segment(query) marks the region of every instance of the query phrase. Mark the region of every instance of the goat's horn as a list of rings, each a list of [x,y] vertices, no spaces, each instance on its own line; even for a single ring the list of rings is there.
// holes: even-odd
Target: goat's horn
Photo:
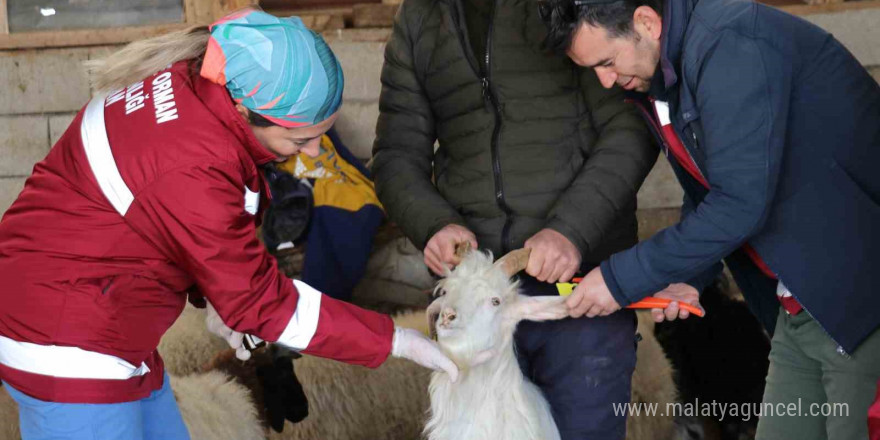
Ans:
[[[428,323],[429,335],[432,340],[436,340],[437,336],[436,331],[436,322],[439,316],[441,308],[440,299],[441,298],[437,298],[429,305],[426,311],[426,315]]]
[[[464,242],[460,242],[455,244],[454,251],[454,255],[456,259],[460,262],[471,250],[471,246],[470,242],[466,241]]]
[[[508,277],[512,277],[517,273],[525,269],[528,263],[530,252],[530,248],[522,248],[510,252],[499,259],[494,264],[493,266],[501,268]]]

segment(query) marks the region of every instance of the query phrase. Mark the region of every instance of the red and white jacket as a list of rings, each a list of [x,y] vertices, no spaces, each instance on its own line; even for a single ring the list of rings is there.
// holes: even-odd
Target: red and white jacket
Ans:
[[[160,338],[182,312],[188,293],[197,292],[207,297],[230,328],[310,354],[374,368],[390,354],[393,331],[391,318],[332,299],[280,273],[274,260],[257,241],[255,229],[265,183],[257,167],[275,158],[258,143],[225,89],[200,77],[186,62],[182,62],[115,93],[96,96],[76,117],[46,158],[35,167],[21,194],[0,222],[0,378],[19,390],[38,399],[55,402],[108,403],[143,399],[163,384],[163,364],[156,350]]]

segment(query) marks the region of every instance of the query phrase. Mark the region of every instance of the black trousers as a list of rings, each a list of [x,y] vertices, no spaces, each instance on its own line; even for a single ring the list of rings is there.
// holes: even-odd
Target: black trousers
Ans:
[[[552,413],[563,440],[624,440],[626,428],[626,415],[615,415],[614,406],[629,403],[631,396],[631,382],[636,360],[636,317],[632,310],[623,310],[608,316],[593,318],[566,319],[539,323],[524,321],[519,324],[514,337],[519,363],[524,374],[542,390],[552,409]],[[558,295],[555,285],[541,282],[526,275],[521,275],[521,293],[531,296]]]

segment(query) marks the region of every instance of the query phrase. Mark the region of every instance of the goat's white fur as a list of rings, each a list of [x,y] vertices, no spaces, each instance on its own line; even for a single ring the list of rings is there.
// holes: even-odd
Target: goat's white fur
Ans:
[[[564,318],[568,314],[562,297],[527,297],[518,293],[518,282],[512,282],[506,274],[492,263],[492,256],[479,252],[470,252],[462,261],[437,287],[438,298],[432,306],[441,313],[436,326],[440,347],[459,365],[461,373],[457,382],[452,383],[446,373],[433,373],[429,389],[431,408],[430,418],[425,429],[429,440],[487,439],[500,440],[554,440],[560,438],[547,402],[538,388],[523,376],[514,354],[513,335],[517,323],[522,319],[541,320]],[[455,318],[448,319],[454,311]]]

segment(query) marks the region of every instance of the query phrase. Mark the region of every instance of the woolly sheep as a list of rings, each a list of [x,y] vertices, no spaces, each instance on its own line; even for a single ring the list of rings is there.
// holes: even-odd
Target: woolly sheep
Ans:
[[[183,418],[193,440],[315,440],[417,440],[424,424],[428,401],[426,393],[430,371],[404,359],[390,358],[380,368],[373,370],[306,355],[295,362],[297,376],[303,382],[310,407],[310,415],[305,421],[295,424],[287,422],[282,433],[271,432],[259,415],[263,408],[256,371],[261,362],[272,362],[265,350],[256,352],[249,362],[239,362],[223,340],[212,336],[205,327],[203,310],[187,307],[179,319],[165,335],[159,348],[171,378],[171,385]],[[4,388],[0,386],[0,439],[9,440],[20,438],[17,406]],[[395,324],[428,332],[424,311],[395,316]]]
[[[252,360],[245,363],[238,361],[222,340],[211,335],[205,330],[203,310],[187,307],[180,318],[164,337],[160,347],[182,415],[194,440],[258,439],[283,440],[416,440],[424,426],[429,405],[428,396],[429,371],[405,360],[392,358],[375,371],[306,355],[295,361],[296,373],[303,385],[310,404],[310,417],[298,424],[286,423],[283,433],[269,432],[259,415],[259,383],[255,380],[257,364],[266,360],[267,353],[256,352]],[[639,327],[643,339],[639,344],[632,394],[634,402],[658,402],[661,408],[675,399],[675,390],[671,381],[671,367],[653,336],[651,317],[640,314]],[[669,417],[649,417],[645,415],[627,420],[627,440],[672,439],[672,423]],[[19,439],[17,408],[4,389],[0,386],[0,439]],[[397,325],[429,332],[425,309],[393,317]]]
[[[655,323],[649,311],[637,311],[638,323],[637,331],[642,336],[637,348],[637,361],[631,384],[631,401],[633,405],[646,404],[657,404],[658,410],[655,416],[644,415],[628,417],[626,439],[631,440],[667,440],[692,438],[688,432],[696,430],[702,432],[701,428],[687,425],[676,425],[674,417],[665,410],[678,401],[678,395],[673,378],[673,369],[661,346],[654,336]]]
[[[265,431],[256,414],[257,410],[251,398],[249,390],[222,373],[215,372],[199,373],[184,377],[171,377],[171,383],[179,408],[193,440],[262,440],[266,438]],[[0,390],[0,439],[7,440],[20,439],[18,406],[3,386]]]
[[[271,362],[271,355],[266,348],[255,352],[251,360],[243,363],[234,357],[234,351],[227,348],[216,353],[199,369],[208,372],[172,379],[172,387],[176,392],[183,416],[194,440],[249,439],[253,437],[223,435],[204,429],[203,419],[218,420],[217,411],[236,412],[227,425],[242,424],[240,414],[255,413],[249,426],[258,428],[269,440],[415,440],[419,438],[428,406],[427,390],[430,371],[406,360],[391,358],[375,370],[310,356],[303,356],[294,362],[295,370],[309,401],[309,418],[297,424],[287,422],[282,433],[271,432],[260,416],[262,393],[256,371],[259,366]],[[216,401],[221,399],[198,387],[182,386],[190,381],[200,381],[205,374],[226,377],[227,388],[214,387],[232,397],[224,397],[226,403],[202,410],[209,416],[203,416],[195,411],[184,411],[185,401]],[[420,330],[427,334],[426,315],[423,311],[404,313],[394,317],[395,324]],[[171,336],[191,333],[178,328]],[[202,320],[200,330],[205,333],[200,338],[209,338]],[[178,351],[173,353],[162,353],[165,357],[178,355],[186,351]],[[197,319],[188,323],[197,328]],[[228,429],[238,429],[231,425]]]
[[[296,375],[303,385],[310,407],[310,416],[298,424],[287,422],[282,433],[270,432],[260,415],[263,409],[256,370],[261,363],[272,362],[266,349],[254,353],[254,357],[248,362],[239,362],[223,340],[208,333],[205,327],[203,310],[187,307],[179,319],[165,335],[159,348],[169,372],[183,377],[172,377],[172,385],[186,423],[194,440],[212,440],[264,438],[275,440],[396,440],[417,439],[424,423],[428,402],[426,392],[430,371],[403,359],[390,358],[380,368],[373,370],[306,355],[295,361]],[[403,313],[394,317],[395,324],[428,333],[424,311]],[[261,433],[261,437],[252,437],[254,428]],[[211,428],[208,422],[227,426]]]
[[[0,439],[21,439],[19,427],[19,418],[17,405],[7,391],[5,386],[0,387]]]
[[[376,371],[309,356],[304,356],[294,362],[297,375],[303,385],[310,403],[310,416],[303,422],[296,424],[286,423],[283,433],[270,433],[269,440],[302,440],[309,439],[336,440],[396,440],[417,439],[426,420],[425,414],[430,406],[425,391],[428,387],[429,377],[428,371],[410,362],[398,359],[390,359]],[[654,324],[649,313],[639,313],[639,331],[643,336],[637,351],[638,360],[633,378],[632,402],[658,403],[660,408],[665,408],[667,403],[675,402],[676,393],[672,379],[672,368],[652,334]],[[682,439],[686,437],[675,433],[672,416],[641,416],[630,417],[627,423],[627,440],[653,440]],[[226,350],[209,363],[208,368],[225,372],[241,383],[253,383],[256,367],[265,357],[266,353],[257,353],[252,360],[245,363],[237,361],[232,350]],[[394,320],[397,325],[416,329],[428,333],[426,310],[395,316]],[[208,440],[221,437],[204,437]]]
[[[266,436],[265,430],[260,422],[250,390],[220,371],[210,371],[182,377],[171,377],[171,383],[181,414],[193,440],[235,439],[240,440],[264,440]]]
[[[732,290],[723,277],[706,288],[700,296],[701,305],[707,312],[705,318],[682,320],[657,324],[657,338],[678,373],[677,382],[681,400],[685,402],[708,402],[713,401],[728,405],[761,404],[769,363],[770,339],[761,325],[742,298],[730,296]],[[753,438],[757,427],[757,418],[737,417],[728,415],[720,420],[707,420],[707,430],[721,429],[721,439]]]
[[[224,340],[208,332],[205,323],[205,309],[199,309],[187,304],[181,315],[163,336],[158,347],[158,352],[162,355],[166,371],[171,375],[184,376],[201,371],[201,367],[212,359],[218,353],[230,347]]]

